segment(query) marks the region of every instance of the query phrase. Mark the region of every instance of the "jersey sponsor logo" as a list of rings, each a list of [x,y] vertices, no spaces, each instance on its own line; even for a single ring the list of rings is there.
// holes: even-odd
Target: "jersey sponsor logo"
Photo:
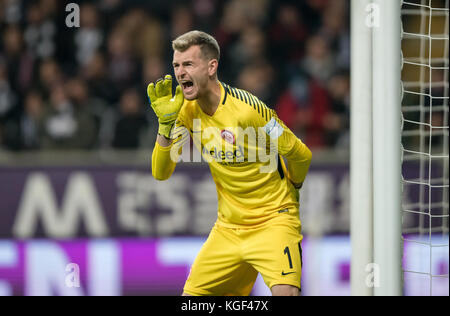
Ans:
[[[284,128],[276,121],[274,117],[272,117],[272,118],[263,128],[266,133],[273,139],[276,139],[281,136],[284,130]]]
[[[215,160],[219,162],[226,161],[232,161],[236,160],[240,162],[244,162],[244,151],[242,147],[243,146],[239,146],[233,150],[218,150],[216,146],[208,150],[206,147],[203,147],[203,151],[202,149],[204,155],[208,155],[208,154]]]
[[[221,133],[221,137],[227,142],[231,144],[235,144],[236,139],[234,134],[231,132],[227,130],[222,130]]]

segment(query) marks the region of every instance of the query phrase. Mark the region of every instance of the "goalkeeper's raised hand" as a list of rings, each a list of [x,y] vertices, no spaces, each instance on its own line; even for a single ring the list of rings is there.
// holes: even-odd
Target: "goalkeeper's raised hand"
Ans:
[[[158,117],[159,125],[158,133],[166,138],[170,138],[170,133],[173,126],[184,101],[184,97],[180,86],[177,86],[175,96],[172,95],[172,78],[170,75],[166,75],[164,79],[157,80],[156,85],[154,83],[150,83],[147,88],[147,93],[152,107],[157,117]]]

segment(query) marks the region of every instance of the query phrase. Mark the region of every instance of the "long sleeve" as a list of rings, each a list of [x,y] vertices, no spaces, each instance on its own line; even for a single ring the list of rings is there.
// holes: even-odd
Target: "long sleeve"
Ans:
[[[293,183],[298,184],[302,183],[304,181],[307,174],[312,157],[312,154],[308,147],[279,119],[274,110],[268,109],[269,116],[264,117],[260,115],[257,115],[254,110],[252,117],[252,124],[257,127],[262,127],[264,131],[270,138],[272,143],[276,141],[276,153],[286,158],[288,162],[288,177]],[[271,150],[273,148],[271,144]]]
[[[273,119],[274,129],[276,130],[276,134],[280,134],[278,138],[278,152],[288,160],[288,177],[293,183],[298,184],[302,183],[305,179],[312,159],[312,154],[308,147],[274,114]]]
[[[172,134],[173,141],[171,145],[167,147],[161,146],[156,140],[152,155],[152,174],[155,179],[160,181],[167,180],[171,176],[175,169],[177,163],[182,152],[182,148],[185,143],[189,141],[189,132],[184,123],[182,119],[182,114],[180,113],[174,128]]]
[[[298,184],[304,181],[308,171],[312,157],[312,154],[308,147],[297,138],[292,148],[289,152],[284,155],[288,161],[288,176],[290,180],[294,183]]]
[[[163,147],[156,142],[153,150],[152,157],[152,173],[153,177],[157,180],[167,180],[173,173],[176,166],[176,162],[171,159],[171,151],[174,143],[167,147]]]

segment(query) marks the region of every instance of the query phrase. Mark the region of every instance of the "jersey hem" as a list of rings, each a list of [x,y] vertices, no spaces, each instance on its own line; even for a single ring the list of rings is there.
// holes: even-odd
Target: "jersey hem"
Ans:
[[[300,221],[298,208],[280,207],[280,209],[275,211],[265,220],[256,224],[239,224],[226,222],[218,218],[215,224],[222,227],[232,229],[255,229],[263,227],[274,223],[275,222],[289,223],[290,221],[295,220],[301,227],[301,221]],[[285,210],[287,208],[288,212],[279,212]]]

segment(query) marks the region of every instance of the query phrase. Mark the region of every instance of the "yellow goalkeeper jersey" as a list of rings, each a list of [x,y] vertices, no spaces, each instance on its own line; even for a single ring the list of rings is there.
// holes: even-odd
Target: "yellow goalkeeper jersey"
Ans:
[[[195,145],[209,165],[217,189],[218,203],[218,223],[226,227],[236,228],[246,226],[256,226],[264,223],[283,212],[298,215],[299,205],[299,193],[292,183],[301,183],[305,179],[311,159],[311,151],[285,125],[277,116],[274,110],[269,108],[255,96],[243,90],[231,87],[224,83],[220,83],[221,93],[220,105],[212,116],[204,113],[196,101],[185,100],[173,131],[174,144],[165,148],[156,143],[152,157],[152,173],[156,179],[161,180],[169,178],[175,168],[174,152],[179,154],[181,145],[191,136]],[[288,163],[287,167],[281,157],[285,157]]]

